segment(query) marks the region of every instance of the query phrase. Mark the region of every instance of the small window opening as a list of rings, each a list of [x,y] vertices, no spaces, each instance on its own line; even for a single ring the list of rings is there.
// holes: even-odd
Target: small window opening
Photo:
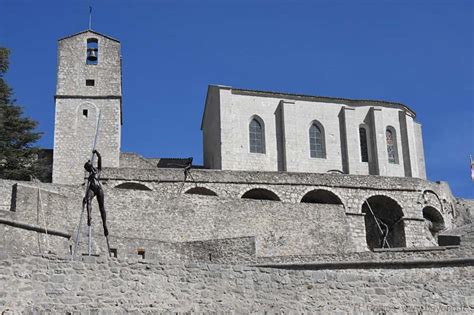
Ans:
[[[389,126],[386,130],[386,142],[387,148],[388,162],[392,164],[399,164],[398,159],[397,141],[395,129],[394,128]]]
[[[361,161],[364,162],[369,162],[368,146],[367,139],[367,132],[365,128],[364,127],[360,127],[359,130],[360,145],[361,155]]]
[[[117,248],[110,248],[110,253],[112,257],[116,258],[118,257],[117,252]]]
[[[88,110],[87,109],[83,109],[83,113],[82,111],[84,117],[88,117]]]
[[[95,80],[90,79],[86,79],[86,86],[95,86]]]
[[[88,38],[87,41],[86,61],[86,64],[90,65],[94,65],[98,64],[98,40],[95,38]]]
[[[137,252],[141,259],[145,259],[145,249],[141,248],[138,248]]]
[[[209,253],[209,261],[212,262],[212,255],[213,254]]]

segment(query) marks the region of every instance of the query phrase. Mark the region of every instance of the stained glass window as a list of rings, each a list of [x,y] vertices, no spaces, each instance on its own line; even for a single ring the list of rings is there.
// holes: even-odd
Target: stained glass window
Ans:
[[[313,158],[325,158],[324,136],[320,127],[315,124],[312,124],[309,130],[310,150],[310,156]]]
[[[368,162],[369,160],[368,152],[367,133],[366,129],[360,126],[359,131],[360,142],[361,158],[362,162]]]
[[[393,131],[387,128],[386,131],[386,140],[387,146],[388,162],[396,165],[397,161],[397,157],[396,142],[395,136]]]
[[[255,118],[250,122],[249,127],[249,132],[250,152],[253,153],[265,153],[264,136],[262,124],[256,119]]]

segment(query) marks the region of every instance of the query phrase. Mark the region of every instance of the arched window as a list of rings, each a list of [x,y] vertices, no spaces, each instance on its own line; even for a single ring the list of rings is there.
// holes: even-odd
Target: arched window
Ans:
[[[368,144],[367,135],[367,131],[365,127],[360,127],[359,130],[360,145],[361,157],[361,161],[364,162],[369,162]]]
[[[98,52],[98,39],[94,38],[88,38],[87,41],[86,61],[86,64],[91,65],[96,65],[98,62],[98,57],[99,59]]]
[[[324,158],[326,157],[325,146],[324,131],[321,124],[317,123],[318,122],[313,122],[309,130],[310,150],[310,156],[313,158]]]
[[[394,128],[389,126],[386,130],[386,141],[388,158],[388,162],[392,164],[398,164],[398,159],[397,144],[396,133]]]
[[[249,140],[250,152],[253,153],[265,153],[265,144],[264,127],[263,122],[262,120],[255,117],[251,120],[251,121],[249,125]]]

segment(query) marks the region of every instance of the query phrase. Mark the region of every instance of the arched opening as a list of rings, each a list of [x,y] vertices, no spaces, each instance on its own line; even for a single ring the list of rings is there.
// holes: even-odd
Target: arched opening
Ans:
[[[185,192],[185,194],[192,194],[210,196],[217,196],[217,194],[213,191],[207,188],[203,187],[193,187]]]
[[[280,199],[276,194],[269,190],[261,188],[256,188],[248,191],[243,194],[241,198],[246,199],[266,200],[279,201],[280,201]]]
[[[397,139],[396,132],[394,128],[390,126],[389,125],[386,129],[386,144],[387,148],[388,162],[392,164],[399,164],[398,155],[397,143]]]
[[[368,145],[367,128],[364,126],[360,126],[359,129],[360,150],[361,156],[361,161],[364,162],[369,162],[369,152]]]
[[[253,116],[249,124],[249,147],[250,153],[258,153],[265,154],[265,129],[263,120],[257,116]]]
[[[301,200],[302,203],[309,203],[330,204],[334,204],[341,205],[343,204],[339,197],[333,193],[327,190],[320,189],[316,189],[309,192],[305,194]]]
[[[402,208],[396,201],[388,197],[379,195],[368,198],[362,207],[362,212],[365,213],[365,224],[367,245],[369,249],[380,248],[405,247],[406,245]]]
[[[431,206],[426,206],[425,208],[424,206],[422,213],[423,213],[423,217],[425,220],[425,224],[427,228],[430,232],[432,236],[436,239],[439,232],[445,229],[445,224],[444,219],[440,212],[435,208]]]
[[[325,141],[324,127],[321,123],[315,120],[312,123],[309,129],[310,156],[312,158],[326,158]]]
[[[98,63],[99,54],[98,49],[98,39],[94,38],[88,38],[87,41],[86,61],[86,64],[91,65],[97,65]]]
[[[123,189],[138,190],[151,191],[151,189],[145,185],[140,183],[130,182],[125,182],[114,187],[114,188]]]

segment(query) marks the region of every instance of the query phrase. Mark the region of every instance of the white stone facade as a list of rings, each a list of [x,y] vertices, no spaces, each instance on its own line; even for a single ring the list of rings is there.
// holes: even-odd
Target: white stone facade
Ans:
[[[56,101],[53,172],[53,182],[63,184],[77,184],[83,182],[84,174],[83,164],[90,158],[95,142],[97,150],[102,154],[103,166],[112,167],[119,167],[121,136],[121,107],[122,103],[120,42],[111,38],[90,30],[59,40],[58,47],[58,64]],[[91,39],[97,41],[97,50],[98,59],[96,64],[86,64],[88,43]]]
[[[221,86],[209,86],[202,124],[204,143],[204,164],[206,168],[227,170],[276,171],[322,173],[336,171],[351,174],[426,178],[421,130],[420,124],[415,121],[415,113],[403,104],[380,101],[364,101],[278,93],[237,89]],[[254,117],[262,124],[264,139],[264,153],[250,153],[249,124]],[[324,157],[310,157],[310,147],[309,130],[313,123],[320,127],[323,139]],[[360,128],[365,128],[366,132],[368,160],[362,162]],[[394,155],[389,163],[386,130],[392,131]]]

